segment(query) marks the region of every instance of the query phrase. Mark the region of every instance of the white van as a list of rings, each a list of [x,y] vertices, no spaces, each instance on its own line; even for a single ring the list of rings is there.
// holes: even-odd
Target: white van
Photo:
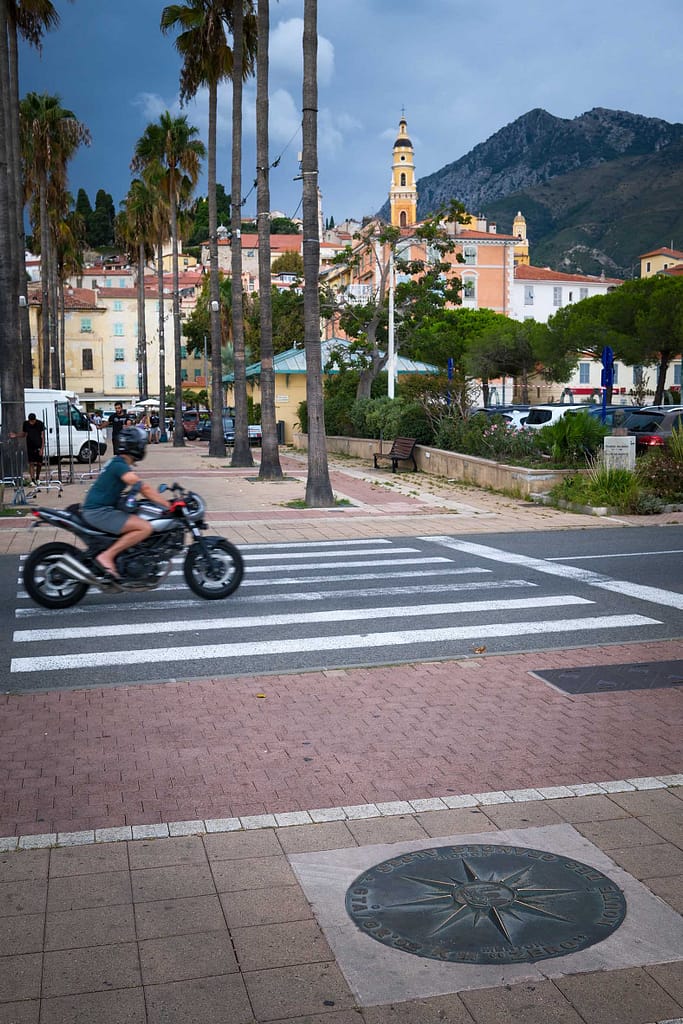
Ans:
[[[45,456],[51,458],[62,458],[72,456],[79,462],[85,464],[95,461],[106,452],[106,443],[104,431],[98,429],[90,421],[85,412],[81,410],[78,396],[73,391],[32,388],[24,391],[26,417],[32,412],[45,424]]]
[[[531,406],[526,416],[524,423],[525,428],[538,429],[553,424],[568,413],[579,411],[583,407],[575,404],[549,404],[545,405]]]

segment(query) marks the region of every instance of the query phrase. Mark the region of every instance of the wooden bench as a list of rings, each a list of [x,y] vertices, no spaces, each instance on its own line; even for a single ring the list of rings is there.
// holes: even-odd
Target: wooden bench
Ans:
[[[390,451],[386,452],[375,452],[373,456],[374,458],[374,467],[378,468],[378,459],[386,459],[391,460],[392,466],[392,472],[396,472],[399,461],[412,461],[414,471],[417,471],[417,466],[414,455],[414,451],[417,441],[415,438],[398,437],[394,440]]]

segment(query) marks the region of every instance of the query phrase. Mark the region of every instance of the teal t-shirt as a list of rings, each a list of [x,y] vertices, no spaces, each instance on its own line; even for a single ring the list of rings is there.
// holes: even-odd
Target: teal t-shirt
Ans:
[[[83,503],[83,508],[117,507],[120,498],[127,485],[122,481],[122,477],[131,471],[131,466],[118,454],[106,463],[102,472],[89,489]]]

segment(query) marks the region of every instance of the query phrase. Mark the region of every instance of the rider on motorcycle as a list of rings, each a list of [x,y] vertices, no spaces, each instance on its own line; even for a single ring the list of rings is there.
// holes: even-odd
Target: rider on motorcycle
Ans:
[[[94,561],[99,569],[118,580],[115,559],[121,552],[147,539],[152,534],[152,526],[148,521],[134,514],[130,515],[119,507],[120,498],[125,488],[137,485],[140,493],[146,498],[166,508],[170,507],[169,501],[149,483],[145,482],[131,467],[144,458],[147,441],[145,432],[137,427],[124,427],[118,435],[115,455],[106,464],[102,472],[89,489],[81,507],[82,518],[91,526],[106,532],[119,535],[112,545],[95,557]]]

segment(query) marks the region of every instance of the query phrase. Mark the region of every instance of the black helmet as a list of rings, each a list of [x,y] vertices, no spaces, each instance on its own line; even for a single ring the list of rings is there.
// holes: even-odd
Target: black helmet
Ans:
[[[136,461],[140,461],[144,458],[147,442],[147,437],[145,431],[138,427],[124,427],[118,435],[116,447],[117,454],[125,454],[130,456]]]

